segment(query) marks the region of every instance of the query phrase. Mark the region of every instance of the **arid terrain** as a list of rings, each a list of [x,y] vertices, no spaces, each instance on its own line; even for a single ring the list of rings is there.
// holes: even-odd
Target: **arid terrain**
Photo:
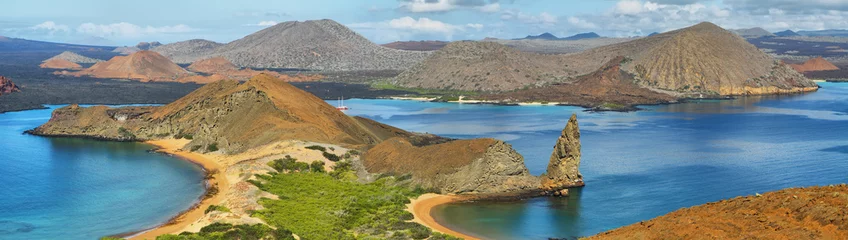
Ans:
[[[657,218],[641,222],[594,236],[588,239],[844,239],[848,238],[848,185],[823,187],[795,188],[751,196],[740,197],[679,210]]]

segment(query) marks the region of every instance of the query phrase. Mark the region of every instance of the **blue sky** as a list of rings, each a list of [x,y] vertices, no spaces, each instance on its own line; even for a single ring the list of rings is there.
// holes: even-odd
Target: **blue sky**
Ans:
[[[217,0],[155,0],[137,1],[93,0],[29,0],[3,2],[3,14],[0,18],[0,35],[40,40],[89,44],[132,45],[141,41],[159,41],[165,43],[200,38],[221,42],[229,42],[276,23],[329,18],[346,25],[375,42],[382,43],[400,40],[448,40],[481,39],[486,37],[513,38],[549,32],[562,36],[591,31],[606,36],[618,37],[642,35],[670,30],[695,24],[702,21],[710,21],[726,28],[763,27],[772,31],[848,28],[848,0],[650,0],[415,0],[243,0],[239,1]]]

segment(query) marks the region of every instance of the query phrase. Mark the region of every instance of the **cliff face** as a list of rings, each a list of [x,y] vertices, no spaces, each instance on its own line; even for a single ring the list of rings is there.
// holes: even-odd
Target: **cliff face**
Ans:
[[[554,147],[546,173],[541,178],[541,189],[548,194],[557,195],[567,195],[567,191],[561,191],[565,189],[584,185],[582,174],[578,171],[581,159],[581,148],[579,128],[576,115],[572,115],[557,141]]]
[[[538,191],[538,178],[531,175],[525,166],[523,157],[512,149],[510,145],[498,140],[488,139],[458,140],[425,146],[415,146],[405,139],[401,138],[392,138],[375,146],[363,155],[363,164],[368,171],[374,173],[390,173],[396,175],[410,174],[414,182],[427,189],[435,189],[442,193],[461,194],[483,194],[516,193]]]
[[[20,91],[19,87],[12,82],[11,79],[1,76],[0,77],[0,95],[6,94],[14,92],[20,92]]]

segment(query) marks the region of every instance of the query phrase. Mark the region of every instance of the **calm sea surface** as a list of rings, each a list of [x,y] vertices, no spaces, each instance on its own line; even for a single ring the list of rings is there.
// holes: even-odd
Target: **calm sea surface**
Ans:
[[[98,239],[104,236],[146,229],[162,223],[178,213],[190,207],[203,193],[203,170],[191,163],[161,154],[146,152],[153,147],[144,144],[108,142],[78,139],[36,137],[21,134],[26,130],[39,126],[49,119],[52,109],[5,113],[0,115],[0,239]]]
[[[815,93],[793,96],[753,97],[724,101],[705,101],[663,106],[647,106],[645,111],[625,113],[590,113],[576,107],[517,107],[386,100],[350,100],[345,103],[353,109],[347,114],[364,116],[408,130],[433,133],[456,138],[491,137],[507,141],[526,158],[527,167],[535,174],[544,173],[554,143],[571,114],[577,113],[582,133],[583,155],[581,168],[587,187],[573,191],[570,198],[538,198],[516,202],[452,204],[434,209],[434,217],[441,223],[466,233],[489,239],[523,239],[572,238],[591,235],[656,217],[678,209],[723,199],[794,187],[848,183],[848,84],[820,83],[824,88]]]

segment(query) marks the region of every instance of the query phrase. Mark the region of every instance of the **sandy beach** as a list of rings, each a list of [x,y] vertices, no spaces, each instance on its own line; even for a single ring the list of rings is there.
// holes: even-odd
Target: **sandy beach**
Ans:
[[[200,165],[208,172],[213,172],[213,177],[207,180],[211,187],[217,185],[218,193],[212,197],[203,200],[198,204],[177,216],[167,223],[158,227],[130,237],[129,239],[154,239],[158,236],[165,234],[175,234],[183,231],[183,229],[204,216],[204,211],[211,205],[219,204],[227,194],[229,187],[228,181],[218,163],[202,154],[184,151],[180,149],[187,144],[190,140],[165,139],[167,140],[158,140],[144,142],[161,148],[158,151],[170,154],[195,163]]]
[[[465,239],[473,240],[480,239],[450,229],[442,225],[435,221],[431,214],[432,209],[436,206],[461,200],[461,197],[436,194],[425,194],[420,196],[416,199],[412,199],[411,203],[407,205],[407,211],[413,212],[414,218],[414,222],[421,224],[437,232],[451,235]]]

